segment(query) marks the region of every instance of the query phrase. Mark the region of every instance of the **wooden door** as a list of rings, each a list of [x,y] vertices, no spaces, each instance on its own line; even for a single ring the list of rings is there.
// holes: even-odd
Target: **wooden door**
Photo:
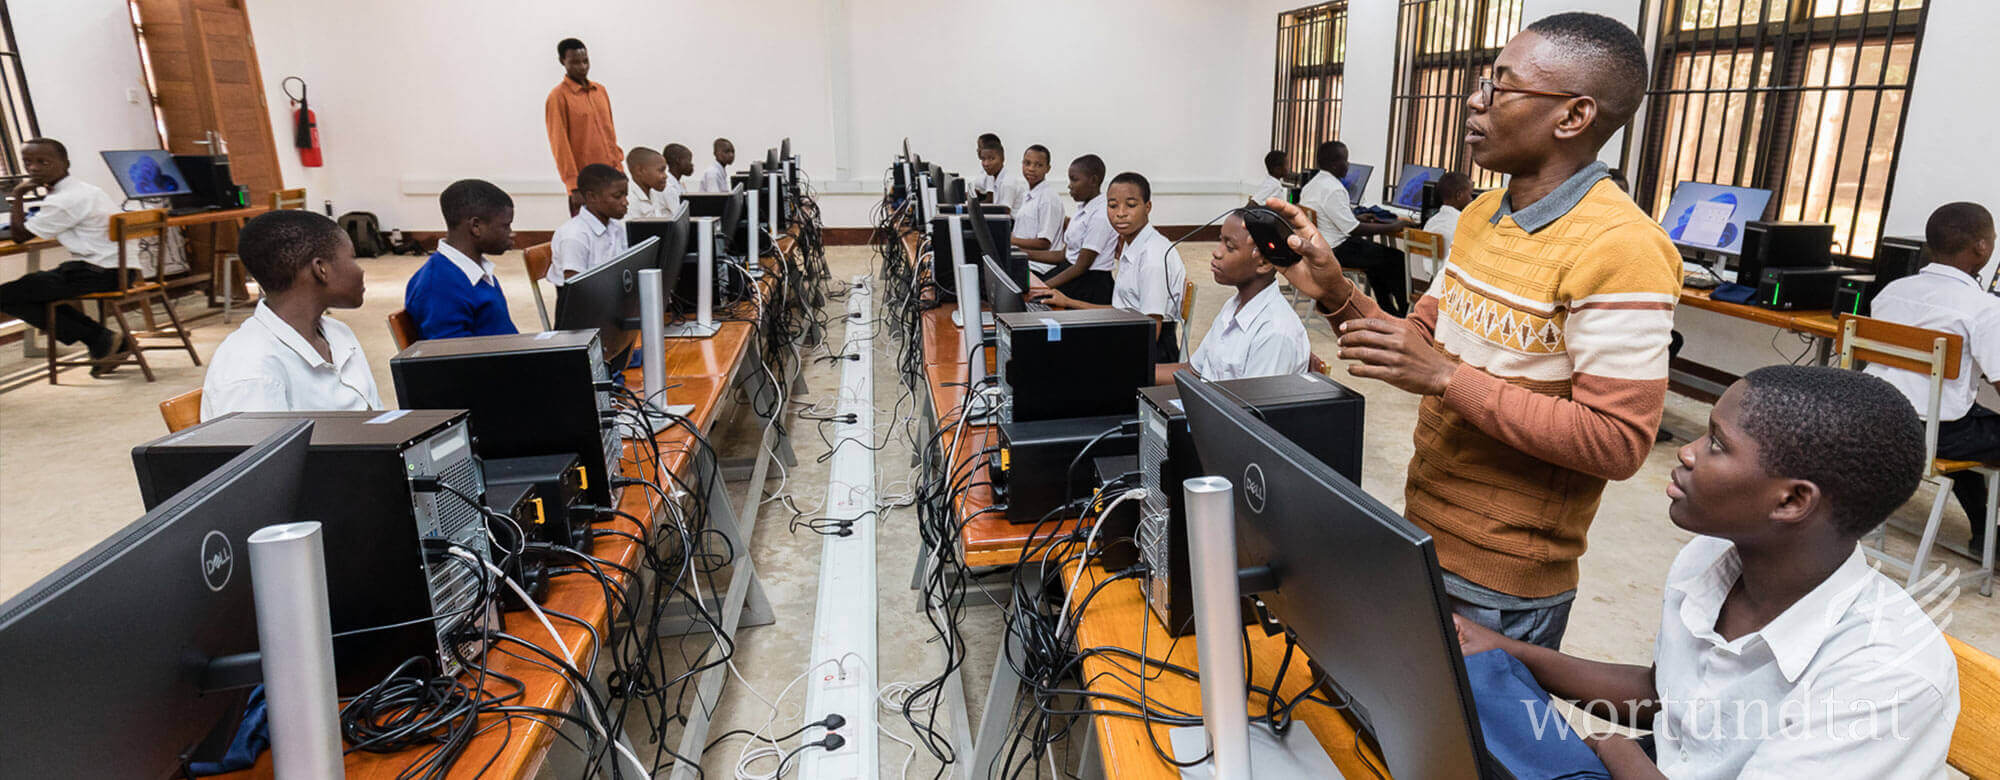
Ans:
[[[167,134],[167,149],[178,154],[210,154],[206,141],[211,130],[226,141],[234,182],[250,187],[252,204],[269,203],[270,193],[283,188],[262,80],[243,0],[137,0]]]

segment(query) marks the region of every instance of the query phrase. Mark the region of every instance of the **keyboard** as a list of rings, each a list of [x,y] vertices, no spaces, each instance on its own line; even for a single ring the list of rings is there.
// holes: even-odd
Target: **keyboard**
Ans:
[[[1039,301],[1029,301],[1024,304],[1024,311],[1042,312],[1052,311],[1052,308],[1046,303]]]
[[[220,207],[212,205],[200,205],[196,206],[190,206],[171,208],[166,212],[170,216],[182,216],[203,213],[220,210]]]

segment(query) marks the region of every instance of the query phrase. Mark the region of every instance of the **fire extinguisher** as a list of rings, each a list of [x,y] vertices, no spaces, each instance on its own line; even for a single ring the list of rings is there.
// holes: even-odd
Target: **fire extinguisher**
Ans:
[[[315,113],[310,109],[307,99],[307,85],[300,77],[293,76],[284,78],[281,86],[294,105],[294,145],[299,151],[302,165],[306,167],[319,167],[323,166]],[[295,96],[291,91],[291,82],[298,82],[298,92]]]

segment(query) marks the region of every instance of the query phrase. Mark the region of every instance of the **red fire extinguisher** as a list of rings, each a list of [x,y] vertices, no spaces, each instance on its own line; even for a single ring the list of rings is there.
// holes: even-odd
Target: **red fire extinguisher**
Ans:
[[[281,85],[294,106],[294,145],[299,151],[302,165],[306,167],[321,167],[323,164],[315,115],[308,105],[306,83],[299,77],[293,76],[285,78]],[[298,94],[293,95],[290,86],[293,81],[298,82]]]

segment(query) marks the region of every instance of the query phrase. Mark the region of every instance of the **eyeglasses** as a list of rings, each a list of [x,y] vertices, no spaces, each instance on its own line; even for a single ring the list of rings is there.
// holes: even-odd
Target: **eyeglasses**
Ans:
[[[1482,103],[1490,106],[1493,102],[1496,93],[1513,93],[1538,96],[1571,98],[1586,97],[1580,93],[1565,91],[1550,91],[1507,87],[1501,86],[1489,78],[1481,78],[1478,82],[1477,91],[1481,98]]]

